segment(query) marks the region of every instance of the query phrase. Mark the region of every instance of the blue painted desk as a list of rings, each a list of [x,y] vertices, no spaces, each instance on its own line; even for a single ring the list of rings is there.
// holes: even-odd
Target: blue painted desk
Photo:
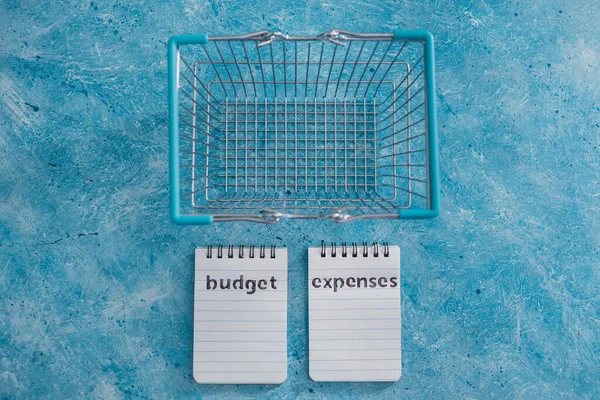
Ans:
[[[230,397],[331,398],[586,398],[600,396],[600,172],[600,25],[597,20],[599,5],[581,1],[476,2],[360,1],[353,2],[204,0],[111,2],[52,1],[37,5],[8,0],[0,4],[0,398],[225,398]],[[200,227],[175,227],[168,219],[166,42],[171,35],[190,33],[232,34],[267,29],[314,34],[336,27],[360,31],[390,31],[396,28],[430,30],[436,37],[443,214],[432,221],[366,222],[338,225],[328,222],[298,221],[266,226],[245,223]],[[289,378],[282,386],[199,386],[191,378],[193,249],[207,243],[286,244],[290,253]],[[323,384],[310,381],[307,371],[307,247],[321,241],[385,240],[402,246],[403,378],[395,384]]]

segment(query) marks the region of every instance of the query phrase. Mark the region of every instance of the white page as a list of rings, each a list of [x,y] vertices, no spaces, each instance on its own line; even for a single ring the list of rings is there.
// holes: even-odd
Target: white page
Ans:
[[[389,257],[384,256],[382,247],[379,248],[378,257],[374,257],[372,246],[367,247],[368,257],[363,257],[363,247],[359,245],[357,257],[353,257],[352,250],[348,249],[346,257],[343,258],[341,249],[337,247],[336,256],[332,258],[332,249],[327,246],[325,258],[321,256],[321,248],[309,248],[309,375],[315,381],[397,381],[401,375],[401,320],[400,297],[400,249],[396,246],[389,246]],[[364,279],[360,279],[360,289],[358,278],[366,278],[366,288]]]
[[[239,251],[236,247],[232,258],[228,258],[227,248],[223,249],[223,258],[217,258],[217,248],[212,248],[212,258],[207,258],[207,248],[196,248],[195,265],[194,337],[193,376],[198,383],[275,384],[283,383],[287,376],[287,248],[275,248],[275,258],[270,258],[270,248],[266,249],[264,258],[260,258],[260,251],[256,247],[253,258],[249,258],[249,248],[244,249],[244,259],[239,259]],[[225,288],[229,279],[229,289],[221,289],[221,278]],[[242,283],[243,289],[237,289]],[[240,275],[245,279],[240,281]]]

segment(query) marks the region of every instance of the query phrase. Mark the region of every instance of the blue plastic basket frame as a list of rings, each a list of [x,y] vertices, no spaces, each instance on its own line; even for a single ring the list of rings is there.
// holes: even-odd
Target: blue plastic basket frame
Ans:
[[[428,208],[411,208],[398,210],[400,219],[420,219],[431,218],[439,215],[440,210],[439,189],[439,162],[437,124],[435,101],[435,69],[434,40],[432,34],[426,31],[418,30],[411,31],[403,30],[397,30],[392,33],[394,41],[422,42],[424,46],[424,52],[427,119],[426,133],[428,160]],[[208,44],[209,36],[205,34],[172,37],[168,43],[169,116],[170,162],[170,214],[173,221],[178,224],[187,225],[199,225],[212,224],[215,216],[211,215],[182,214],[180,207],[180,193],[179,122],[178,98],[179,48],[184,45]]]

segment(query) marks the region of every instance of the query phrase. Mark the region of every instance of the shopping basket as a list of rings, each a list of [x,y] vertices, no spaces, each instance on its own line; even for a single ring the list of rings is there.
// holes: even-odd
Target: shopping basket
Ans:
[[[327,218],[340,222],[364,219],[408,219],[433,217],[439,213],[439,189],[436,121],[433,37],[425,31],[396,31],[392,33],[362,33],[335,30],[316,36],[292,36],[276,32],[264,31],[238,36],[218,36],[198,35],[173,37],[168,44],[169,83],[171,216],[175,222],[185,224],[204,224],[223,221],[250,221],[272,223],[288,218],[316,219]]]

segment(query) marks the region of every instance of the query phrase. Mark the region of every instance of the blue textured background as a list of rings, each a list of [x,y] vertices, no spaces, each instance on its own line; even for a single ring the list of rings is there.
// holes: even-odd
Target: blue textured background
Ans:
[[[0,397],[90,398],[275,397],[449,398],[454,397],[587,398],[600,395],[600,78],[600,7],[597,2],[552,0],[468,2],[434,1],[267,1],[202,0],[109,2],[49,1],[37,3],[6,0],[0,2]],[[313,34],[336,27],[359,31],[390,31],[397,28],[430,30],[436,37],[438,98],[443,212],[438,219],[422,222],[370,222],[336,225],[330,222],[286,222],[276,226],[225,224],[209,227],[175,227],[168,219],[166,42],[171,35],[191,33],[230,34],[266,29]],[[193,248],[207,243],[285,244],[290,250],[289,379],[281,386],[199,386],[191,377]],[[322,384],[309,381],[307,364],[306,248],[322,240],[386,240],[403,247],[403,378],[395,384]]]

